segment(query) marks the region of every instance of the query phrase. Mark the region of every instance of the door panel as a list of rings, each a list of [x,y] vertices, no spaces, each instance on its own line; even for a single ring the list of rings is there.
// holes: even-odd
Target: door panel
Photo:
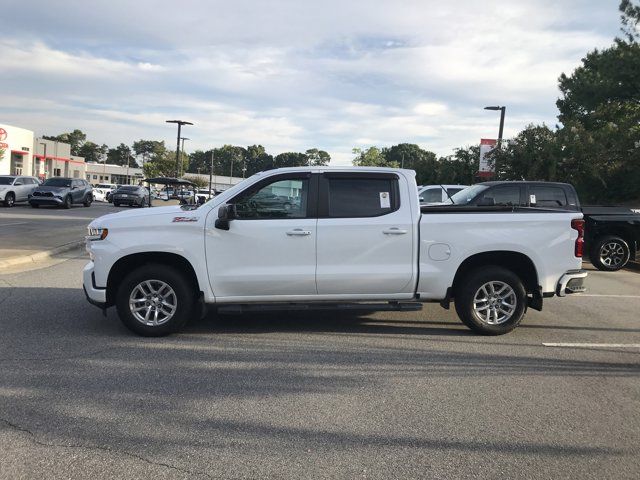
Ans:
[[[247,301],[261,297],[277,297],[281,300],[298,295],[317,295],[315,278],[317,223],[316,214],[317,180],[309,174],[285,174],[268,178],[248,188],[229,201],[236,206],[238,218],[229,221],[229,231],[215,228],[217,212],[210,213],[207,219],[206,242],[207,264],[211,286],[216,298],[231,301],[235,298],[242,298]]]
[[[409,205],[399,204],[400,193],[405,191],[404,198],[409,198],[407,184],[400,184],[396,175],[386,176],[386,184],[375,177],[367,178],[352,178],[349,184],[340,185],[340,175],[332,174],[321,185],[320,217],[318,223],[317,267],[316,279],[318,294],[361,294],[365,295],[409,293],[413,291],[414,265],[414,228]],[[344,213],[349,215],[342,218],[330,218],[339,216]],[[349,202],[343,208],[338,203]]]

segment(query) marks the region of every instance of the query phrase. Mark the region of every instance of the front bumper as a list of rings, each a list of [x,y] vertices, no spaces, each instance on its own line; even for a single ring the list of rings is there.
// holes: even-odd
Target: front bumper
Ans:
[[[572,270],[565,273],[558,282],[556,289],[556,295],[563,297],[568,294],[581,293],[587,290],[583,283],[588,274],[586,270]]]
[[[31,195],[28,200],[29,204],[48,205],[54,205],[59,206],[63,204],[64,200],[61,198],[54,197],[36,196]]]
[[[107,307],[106,294],[106,288],[100,288],[95,285],[94,264],[91,260],[83,269],[83,288],[88,301],[92,304],[104,309]]]

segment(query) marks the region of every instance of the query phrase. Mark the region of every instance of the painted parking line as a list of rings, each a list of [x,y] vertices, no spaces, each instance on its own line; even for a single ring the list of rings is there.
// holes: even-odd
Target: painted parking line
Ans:
[[[639,298],[640,300],[640,295],[633,295],[613,294],[577,294],[579,295],[575,295],[564,297],[565,298],[570,298],[591,297],[614,298]]]
[[[27,224],[29,222],[14,222],[12,223],[0,224],[0,227],[8,226],[19,225]]]
[[[546,347],[556,347],[579,348],[640,348],[640,343],[623,344],[617,343],[543,343],[542,345]]]

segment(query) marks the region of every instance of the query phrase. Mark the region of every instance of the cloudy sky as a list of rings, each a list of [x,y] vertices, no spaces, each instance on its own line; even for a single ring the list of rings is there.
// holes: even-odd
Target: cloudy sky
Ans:
[[[226,144],[263,144],[271,154],[318,147],[331,152],[334,164],[350,163],[352,147],[384,146],[402,142],[417,143],[444,156],[455,148],[497,136],[498,114],[481,109],[486,105],[507,105],[506,138],[530,123],[556,123],[557,76],[574,69],[588,50],[608,46],[619,32],[618,0],[448,0],[357,0],[99,1],[29,1],[3,0],[0,36],[0,113],[0,122],[34,130],[37,134],[56,134],[79,127],[92,141],[114,145],[144,138],[163,140],[173,147],[176,127],[164,123],[166,119],[179,118],[196,123],[187,129],[187,151]]]

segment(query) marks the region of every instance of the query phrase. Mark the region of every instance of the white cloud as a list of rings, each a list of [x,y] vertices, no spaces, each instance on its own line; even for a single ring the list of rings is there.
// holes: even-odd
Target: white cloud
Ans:
[[[45,2],[16,3],[6,8],[7,26],[0,34],[0,62],[3,66],[3,120],[52,135],[75,127],[85,130],[94,141],[112,144],[146,138],[164,139],[172,146],[175,131],[163,121],[171,117],[182,117],[196,124],[189,128],[190,148],[207,148],[225,143],[262,143],[272,153],[318,147],[329,151],[337,164],[351,161],[351,147],[413,142],[445,155],[456,147],[477,142],[478,138],[496,136],[497,116],[481,109],[488,104],[507,105],[506,135],[511,135],[530,122],[555,123],[558,75],[572,70],[588,50],[608,45],[618,30],[617,6],[594,0],[538,0],[478,2],[467,0],[451,3],[417,0],[399,2],[354,0],[350,1],[188,1],[160,9],[156,3],[113,1],[109,3],[70,3],[60,17]]]

